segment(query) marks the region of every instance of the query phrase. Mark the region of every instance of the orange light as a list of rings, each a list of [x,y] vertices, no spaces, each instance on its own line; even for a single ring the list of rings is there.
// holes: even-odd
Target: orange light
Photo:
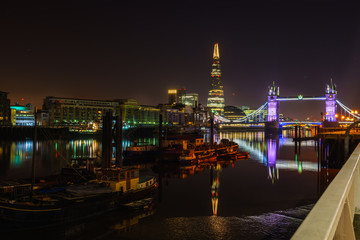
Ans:
[[[335,118],[338,118],[338,114],[335,114]]]
[[[346,117],[344,116],[340,117],[343,119]]]
[[[358,114],[358,112],[359,111],[355,110],[355,114]]]

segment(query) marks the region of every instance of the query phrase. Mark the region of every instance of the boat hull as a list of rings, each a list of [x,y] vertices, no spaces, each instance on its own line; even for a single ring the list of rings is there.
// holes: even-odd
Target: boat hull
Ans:
[[[126,193],[115,192],[83,197],[66,201],[62,201],[52,206],[30,205],[6,202],[7,201],[0,201],[0,219],[14,223],[14,226],[23,226],[27,227],[36,226],[43,226],[63,223],[67,223],[89,217],[120,208],[124,204],[139,200],[151,196],[154,192],[157,186],[156,183],[146,188]]]

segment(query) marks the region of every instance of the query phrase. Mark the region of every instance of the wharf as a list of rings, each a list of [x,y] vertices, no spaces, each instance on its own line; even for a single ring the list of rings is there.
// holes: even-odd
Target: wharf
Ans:
[[[341,139],[345,139],[345,135],[346,129],[342,129],[334,130],[333,129],[328,131],[323,131],[319,132],[317,136],[323,140],[332,139],[338,140]],[[349,132],[349,138],[353,140],[360,140],[360,130],[358,129],[354,129]]]

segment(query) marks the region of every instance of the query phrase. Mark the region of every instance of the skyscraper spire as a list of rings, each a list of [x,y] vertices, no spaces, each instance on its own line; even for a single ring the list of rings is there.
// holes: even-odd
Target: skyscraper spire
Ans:
[[[220,59],[218,42],[214,46],[214,50],[212,66],[210,85],[210,88],[208,96],[207,107],[210,111],[214,112],[220,115],[224,115],[224,109],[225,103],[224,96],[223,85],[221,77],[221,68],[219,59]]]
[[[218,43],[215,43],[214,48],[213,59],[220,59],[219,50]]]

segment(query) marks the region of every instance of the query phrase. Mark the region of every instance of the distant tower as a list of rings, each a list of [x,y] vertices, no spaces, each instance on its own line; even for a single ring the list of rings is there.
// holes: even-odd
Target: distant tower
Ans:
[[[167,102],[171,105],[176,104],[177,100],[177,90],[175,89],[170,89],[168,90],[168,94],[169,102]]]
[[[278,122],[279,120],[279,103],[277,98],[279,95],[279,87],[275,86],[275,84],[273,81],[273,85],[269,87],[268,88],[268,114],[267,121],[270,122],[274,122],[272,121]]]
[[[217,42],[214,46],[213,61],[212,66],[211,77],[210,88],[208,96],[207,107],[212,111],[216,112],[222,116],[224,115],[224,109],[225,103],[223,87],[223,83],[221,77],[221,71],[219,51],[218,43]]]
[[[325,120],[329,122],[336,122],[337,120],[335,116],[336,114],[336,97],[337,93],[336,86],[332,81],[332,77],[330,80],[330,85],[327,85],[325,94],[326,98],[325,103],[326,107],[325,112],[326,110],[325,116]]]
[[[185,88],[181,88],[177,90],[177,103],[182,104],[183,104],[183,96],[186,96],[186,90]]]

